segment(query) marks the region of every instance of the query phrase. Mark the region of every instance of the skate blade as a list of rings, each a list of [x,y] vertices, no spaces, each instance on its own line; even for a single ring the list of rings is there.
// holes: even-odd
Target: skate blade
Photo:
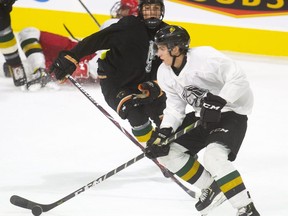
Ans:
[[[36,83],[34,84],[33,84],[28,87],[27,86],[27,90],[32,92],[37,91],[39,91],[41,88],[41,84],[40,83]]]
[[[50,89],[57,90],[61,89],[60,88],[60,86],[56,83],[52,81],[50,82],[49,82],[45,85],[44,89],[46,87]]]
[[[219,194],[220,196],[218,199],[217,198],[218,197],[214,198],[217,199],[218,200],[215,200],[213,201],[211,205],[210,204],[207,208],[203,209],[200,213],[201,213],[201,216],[207,216],[208,214],[209,213],[218,206],[220,205],[227,200],[224,194],[222,192]]]

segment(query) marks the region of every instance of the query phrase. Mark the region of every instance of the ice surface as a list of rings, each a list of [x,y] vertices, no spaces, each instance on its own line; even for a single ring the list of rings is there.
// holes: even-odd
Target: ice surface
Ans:
[[[140,154],[142,152],[86,98],[73,86],[63,86],[59,91],[47,90],[43,89],[37,92],[24,92],[14,86],[12,79],[0,77],[0,216],[24,216],[32,215],[31,211],[11,205],[9,200],[12,195],[16,194],[44,204],[49,204],[62,198]],[[287,162],[288,150],[286,132],[287,132],[288,60],[278,58],[253,56],[228,53],[245,69],[255,94],[255,104],[253,112],[249,117],[248,131],[235,165],[242,174],[244,181],[254,200],[255,204],[261,215],[270,216],[288,216]],[[42,214],[49,216],[117,216],[136,216],[199,215],[194,207],[196,200],[191,198],[176,184],[169,179],[164,178],[158,168],[148,159],[144,158],[126,169],[48,212]],[[106,106],[98,86],[83,86],[98,103],[104,107],[130,132],[128,123],[119,119],[111,109]],[[211,213],[210,216],[234,216],[237,212],[226,202]]]

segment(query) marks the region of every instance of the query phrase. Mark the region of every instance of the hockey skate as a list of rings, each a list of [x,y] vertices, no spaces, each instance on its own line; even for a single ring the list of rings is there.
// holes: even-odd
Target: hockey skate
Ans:
[[[6,73],[4,70],[5,75],[9,76],[9,74],[12,74],[14,85],[18,87],[18,86],[22,86],[26,84],[27,81],[25,71],[23,65],[19,65],[18,67],[12,67],[8,65],[7,64]],[[9,72],[7,71],[8,69],[9,71]]]
[[[237,215],[238,216],[260,216],[260,215],[256,209],[252,201],[251,203],[246,206],[243,207],[238,210]]]
[[[54,82],[49,74],[47,73],[46,69],[42,68],[38,68],[29,78],[29,80],[27,83],[27,89],[30,91],[35,91],[46,86],[54,89],[58,89],[58,87],[56,83],[54,83]]]
[[[223,193],[220,189],[215,181],[207,188],[202,190],[202,193],[200,197],[199,196],[199,200],[195,205],[196,209],[200,212],[202,216],[206,216],[211,210],[218,206],[226,200],[226,198]]]
[[[12,70],[10,66],[5,62],[4,61],[3,68],[3,72],[4,76],[8,78],[12,77]]]

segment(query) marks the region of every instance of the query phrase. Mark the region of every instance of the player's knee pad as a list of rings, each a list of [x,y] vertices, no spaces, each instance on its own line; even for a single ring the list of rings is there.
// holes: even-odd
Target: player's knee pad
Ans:
[[[144,147],[146,146],[146,142],[150,139],[152,132],[153,128],[151,123],[149,120],[144,124],[139,126],[135,126],[132,128],[132,132],[133,134],[136,138]]]
[[[20,44],[24,41],[25,41],[32,38],[35,39],[37,39],[39,42],[40,34],[40,30],[36,28],[32,27],[29,27],[25,28],[21,31],[20,31],[18,35]]]
[[[203,161],[205,169],[209,171],[212,175],[212,176],[216,175],[218,176],[221,171],[222,170],[226,172],[228,168],[229,170],[231,169],[230,166],[231,162],[229,161],[228,160],[228,156],[230,152],[230,149],[229,149],[225,146],[219,143],[214,142],[214,143],[209,144],[206,149],[203,156]]]
[[[170,150],[168,155],[166,156],[161,157],[157,158],[157,160],[172,172],[176,173],[178,171],[186,164],[189,159],[190,155],[184,152],[187,152],[187,149],[184,147],[176,143],[171,143],[170,146]]]

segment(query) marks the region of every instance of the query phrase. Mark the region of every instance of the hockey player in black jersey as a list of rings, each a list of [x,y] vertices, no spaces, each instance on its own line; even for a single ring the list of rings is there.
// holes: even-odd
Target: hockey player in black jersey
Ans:
[[[162,111],[164,110],[166,97],[159,87],[156,81],[156,73],[161,61],[155,54],[153,40],[156,32],[162,27],[168,25],[162,21],[164,16],[165,8],[163,0],[139,0],[138,16],[130,16],[124,17],[114,24],[85,38],[80,42],[73,49],[61,51],[58,57],[52,65],[51,70],[59,80],[65,79],[66,74],[72,74],[81,58],[94,53],[99,50],[103,50],[102,54],[98,62],[98,75],[100,82],[102,92],[108,105],[116,111],[122,119],[127,119],[132,127],[132,132],[139,141],[144,144],[150,137],[153,127],[150,119],[158,126],[161,121]]]

